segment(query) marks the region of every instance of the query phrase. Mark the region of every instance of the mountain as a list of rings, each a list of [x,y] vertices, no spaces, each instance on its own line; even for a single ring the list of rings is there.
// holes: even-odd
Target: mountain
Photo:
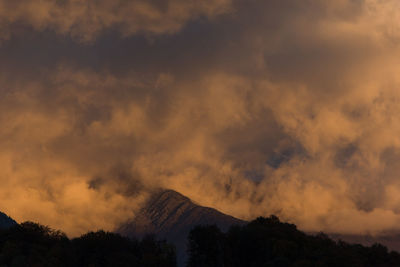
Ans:
[[[155,234],[160,238],[164,238],[175,245],[177,249],[178,266],[183,266],[186,259],[186,249],[187,235],[194,226],[199,225],[210,225],[215,224],[223,231],[228,230],[231,225],[241,225],[246,223],[246,222],[220,212],[212,208],[200,206],[194,203],[188,198],[177,192],[172,190],[163,190],[154,194],[135,217],[118,227],[116,232],[126,236],[137,237],[142,237],[147,234]]]
[[[231,225],[245,225],[247,222],[222,213],[212,208],[200,206],[194,203],[188,198],[177,192],[172,190],[165,190],[154,193],[136,216],[118,227],[116,232],[129,237],[135,237],[140,238],[147,234],[155,234],[159,238],[165,239],[174,244],[177,248],[178,266],[184,266],[187,257],[186,252],[187,235],[194,226],[199,225],[210,225],[215,224],[223,231],[227,231]],[[400,234],[390,234],[379,236],[358,235],[328,234],[334,240],[342,240],[354,244],[362,244],[366,246],[370,246],[375,243],[379,243],[386,246],[391,250],[400,251]]]
[[[0,213],[0,229],[7,229],[11,227],[12,226],[17,224],[14,220],[5,214],[1,212]]]

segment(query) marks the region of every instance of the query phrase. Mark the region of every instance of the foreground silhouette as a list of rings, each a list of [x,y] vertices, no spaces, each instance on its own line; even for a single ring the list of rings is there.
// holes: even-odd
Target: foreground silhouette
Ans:
[[[88,233],[78,238],[69,240],[64,233],[50,229],[51,228],[30,222],[26,222],[4,230],[0,230],[0,266],[65,266],[110,266],[171,267],[176,266],[176,259],[174,247],[164,241],[158,241],[152,236],[147,236],[140,241],[123,237],[118,234],[101,231]]]
[[[281,223],[277,217],[272,216],[268,218],[259,218],[245,225],[239,226],[232,226],[225,234],[216,225],[204,226],[196,226],[190,233],[188,239],[188,267],[220,267],[299,266],[353,266],[372,267],[400,266],[400,255],[396,252],[388,252],[387,248],[378,244],[368,247],[360,245],[351,245],[341,241],[335,242],[322,233],[316,236],[308,235],[298,230],[294,224]],[[160,241],[150,235],[145,237],[140,241],[134,238],[127,238],[117,234],[103,231],[91,232],[71,240],[63,233],[42,225],[30,222],[26,222],[0,231],[0,266],[27,266],[31,267],[52,266],[110,266],[171,267],[176,266],[176,255],[174,246],[164,241]]]
[[[217,226],[197,226],[190,233],[188,239],[189,244],[188,251],[189,256],[188,267],[245,267],[282,266],[329,266],[336,267],[340,266],[363,267],[369,266],[373,267],[384,266],[400,266],[400,255],[396,252],[388,252],[386,247],[376,244],[371,247],[365,247],[361,245],[351,245],[341,241],[335,242],[323,234],[312,236],[297,230],[295,224],[281,223],[275,215],[268,218],[259,218],[243,226],[234,226],[226,233],[221,232]]]

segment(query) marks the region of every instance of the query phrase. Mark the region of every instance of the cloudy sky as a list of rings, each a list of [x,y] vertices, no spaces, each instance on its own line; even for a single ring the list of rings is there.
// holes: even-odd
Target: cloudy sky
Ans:
[[[185,194],[199,204],[213,207],[239,218],[247,219],[274,214],[304,230],[346,233],[378,233],[400,229],[400,2],[396,0],[201,0],[19,0],[0,0],[0,210],[19,221],[33,220],[65,231],[72,236],[100,228],[111,230],[120,223],[132,217],[151,191],[157,188],[170,188]]]

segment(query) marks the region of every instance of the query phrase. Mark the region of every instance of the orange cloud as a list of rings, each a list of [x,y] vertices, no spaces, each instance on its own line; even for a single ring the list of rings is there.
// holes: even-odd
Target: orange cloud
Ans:
[[[28,0],[22,4],[0,1],[1,7],[14,8],[13,13],[0,15],[2,28],[10,33],[18,22],[32,26],[34,35],[47,29],[40,40],[27,36],[39,44],[45,42],[56,59],[49,63],[18,36],[11,36],[3,44],[5,60],[0,67],[8,72],[1,75],[0,123],[1,127],[0,209],[18,220],[36,220],[76,235],[90,229],[103,228],[110,229],[133,215],[154,187],[163,187],[175,189],[200,203],[244,219],[274,213],[306,230],[351,233],[375,233],[398,229],[400,217],[397,193],[400,189],[397,163],[400,158],[399,77],[397,27],[389,14],[397,14],[397,1],[308,1],[281,0],[277,1],[208,1],[201,4],[190,1],[168,1],[168,5],[157,1],[99,2],[91,11],[79,1],[45,2],[35,6]],[[155,34],[175,32],[174,36],[159,36],[153,40],[121,38],[120,40],[93,38],[108,30],[121,32],[127,36],[143,31]],[[53,38],[53,31],[92,41],[90,46]],[[203,16],[215,18],[189,25],[186,31],[179,31],[187,22]],[[233,12],[216,17],[228,8]],[[70,59],[56,57],[64,52]],[[68,46],[48,45],[53,41]],[[24,67],[7,69],[13,64]]]

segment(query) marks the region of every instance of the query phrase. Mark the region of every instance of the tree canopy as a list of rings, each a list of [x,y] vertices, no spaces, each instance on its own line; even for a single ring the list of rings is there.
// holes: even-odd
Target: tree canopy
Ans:
[[[63,233],[33,222],[26,222],[0,231],[0,266],[27,266],[31,267],[56,266],[64,267],[75,266],[105,266],[176,267],[176,261],[175,250],[174,246],[164,241],[159,241],[153,236],[148,236],[139,241],[135,239],[129,239],[117,234],[100,230],[96,232],[90,232],[79,237],[71,240]]]
[[[400,255],[396,252],[388,252],[387,248],[379,244],[368,247],[360,245],[351,245],[341,241],[335,242],[323,233],[316,235],[308,235],[298,230],[295,225],[281,222],[275,215],[268,218],[260,217],[246,225],[240,226],[234,226],[226,233],[221,232],[215,225],[195,227],[190,233],[188,239],[188,252],[189,256],[188,267],[253,267],[272,266],[276,267],[292,266],[296,267],[305,266],[332,267],[343,266],[359,267],[400,266]]]

